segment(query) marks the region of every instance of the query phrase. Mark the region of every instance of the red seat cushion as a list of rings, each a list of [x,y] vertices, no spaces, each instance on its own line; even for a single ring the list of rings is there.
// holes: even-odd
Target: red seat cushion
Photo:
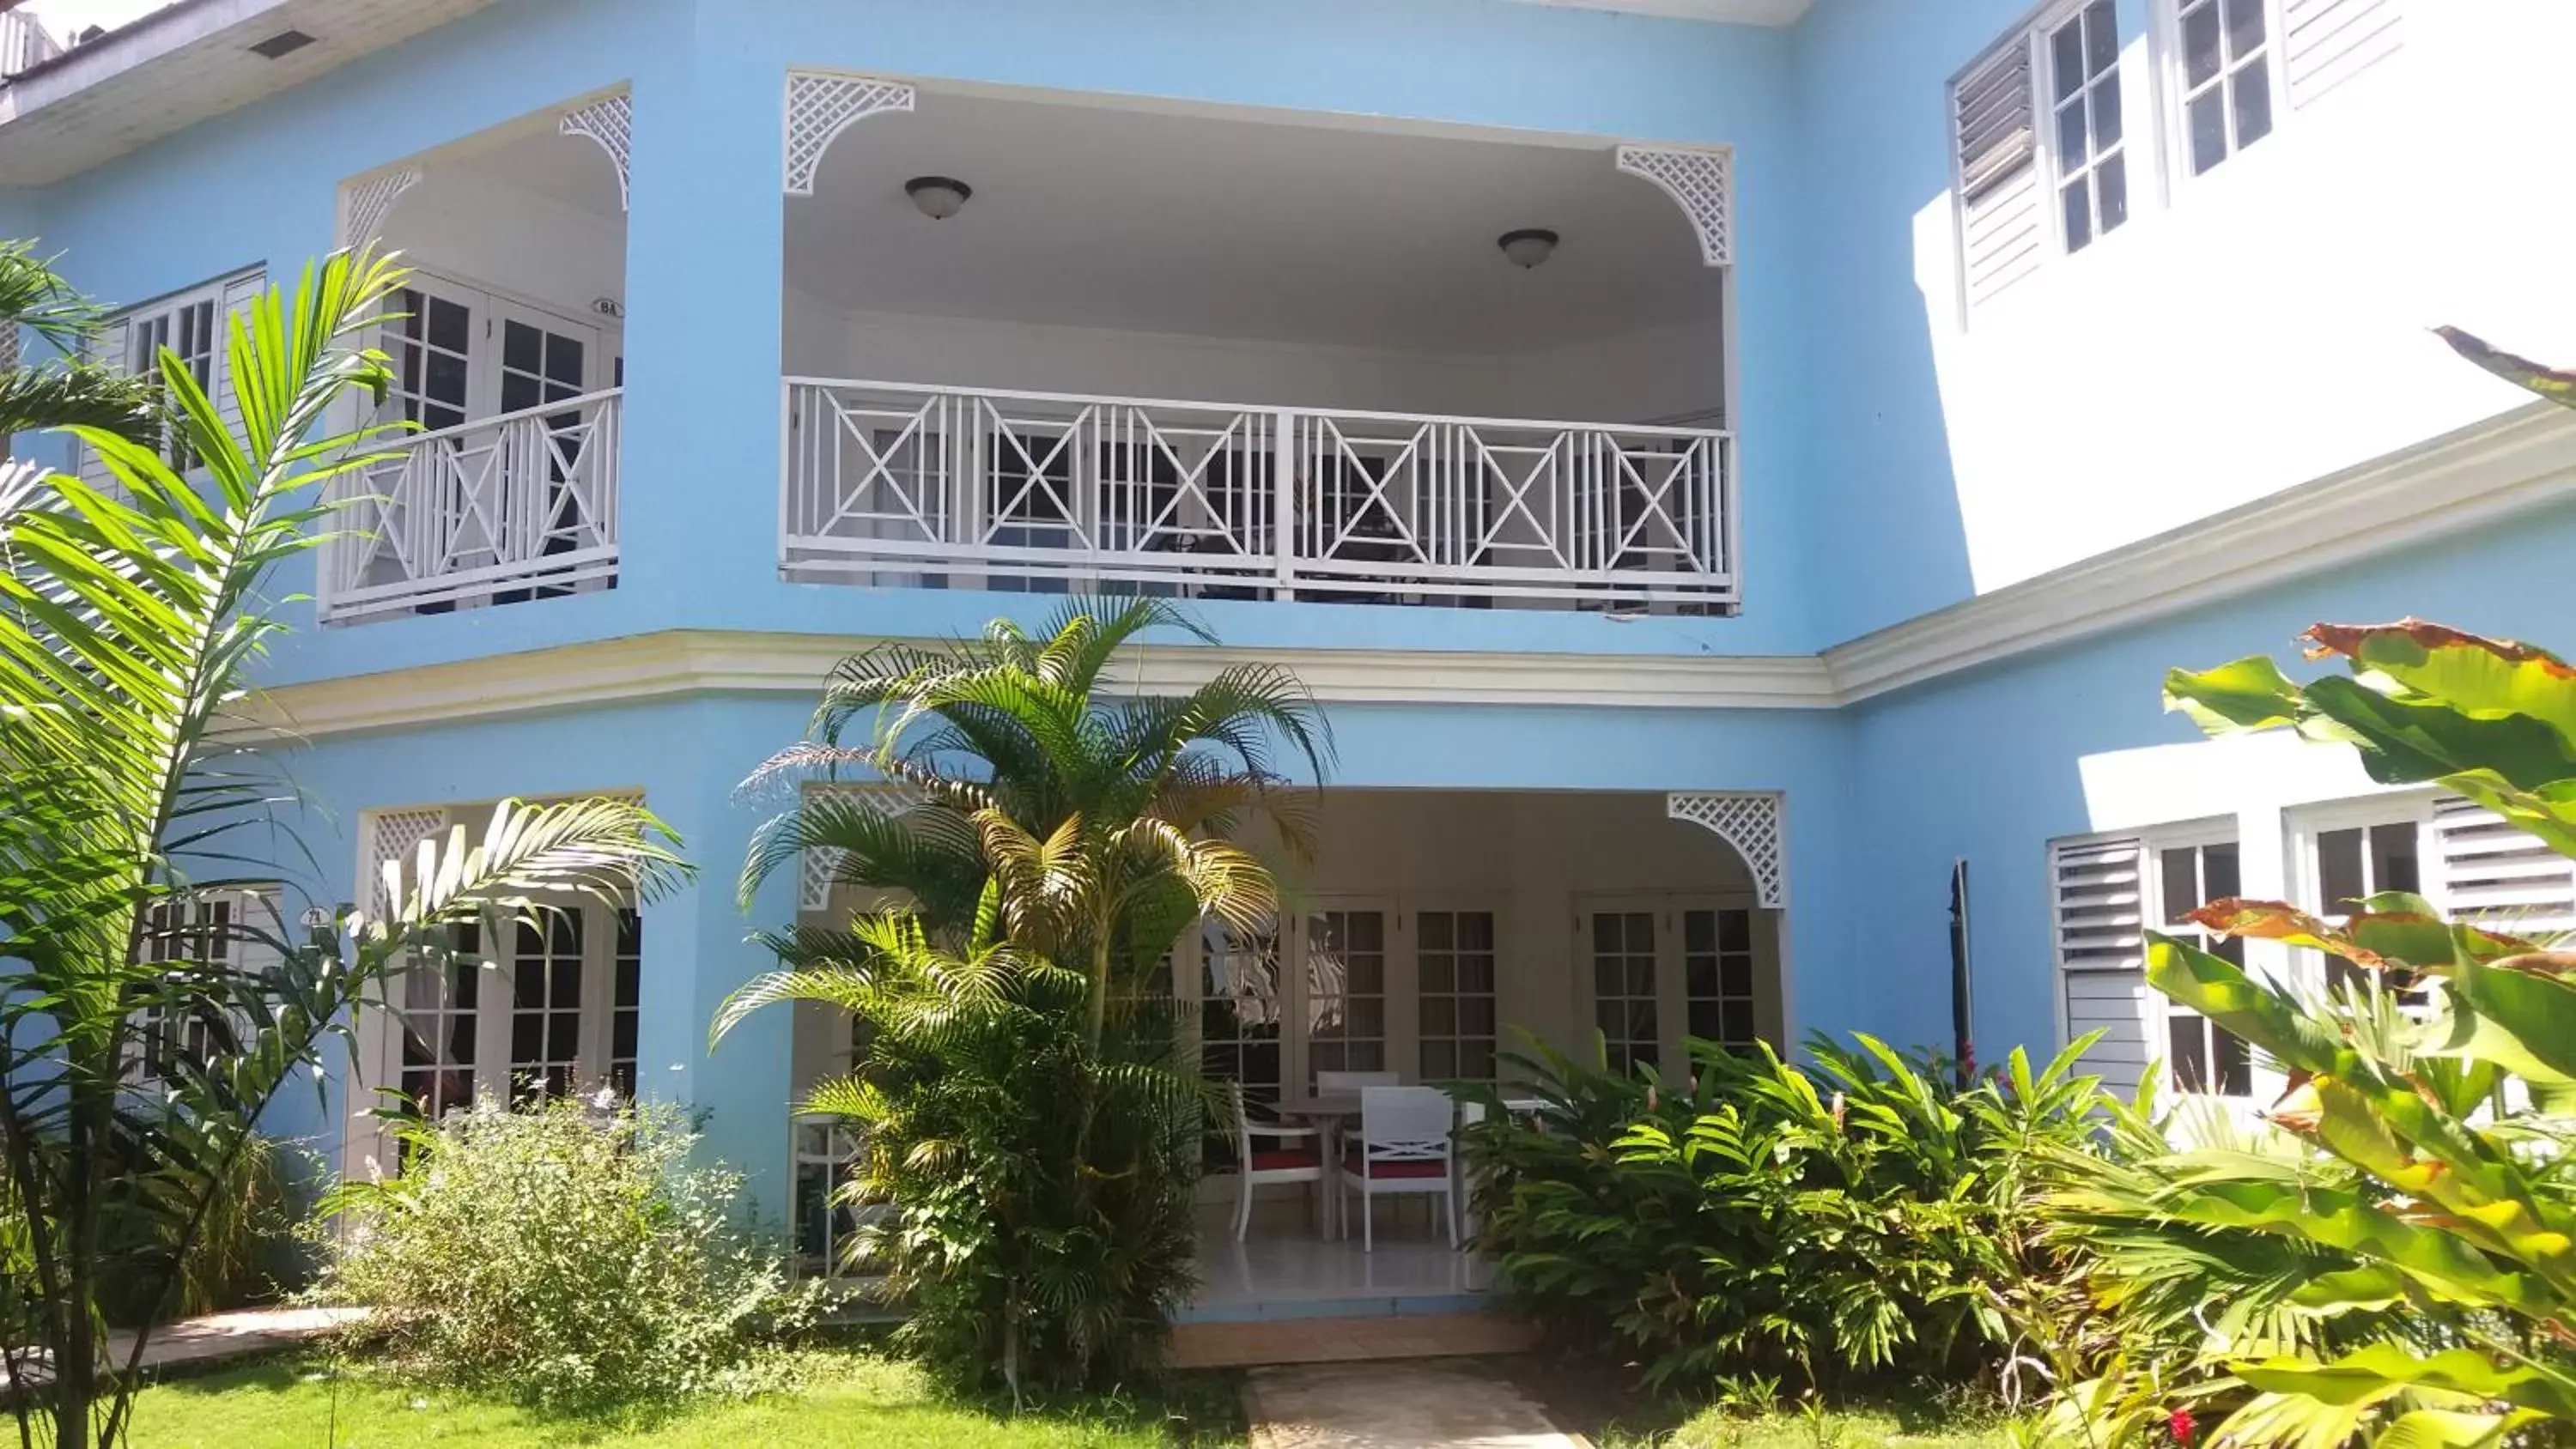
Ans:
[[[1257,1151],[1251,1154],[1250,1167],[1255,1172],[1285,1170],[1299,1168],[1315,1168],[1320,1166],[1320,1151],[1275,1150],[1271,1151]]]
[[[1355,1150],[1346,1154],[1344,1165],[1349,1172],[1377,1179],[1412,1178],[1439,1178],[1447,1176],[1447,1167],[1443,1162],[1428,1160],[1377,1161],[1369,1164],[1363,1174],[1363,1155]]]

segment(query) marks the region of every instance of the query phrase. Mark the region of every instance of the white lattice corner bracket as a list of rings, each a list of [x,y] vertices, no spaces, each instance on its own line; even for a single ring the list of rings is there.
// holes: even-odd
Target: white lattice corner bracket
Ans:
[[[912,112],[916,106],[916,89],[904,82],[822,72],[790,70],[787,77],[785,128],[785,193],[811,197],[824,154],[843,131],[863,118],[889,111]]]
[[[633,111],[631,95],[621,93],[596,100],[564,115],[560,125],[562,135],[588,137],[605,151],[617,169],[622,209],[631,209],[630,189]]]
[[[387,172],[348,184],[343,188],[342,245],[353,248],[370,244],[380,239],[382,228],[401,195],[424,178],[422,169],[415,166]]]
[[[1724,149],[1623,145],[1616,152],[1616,169],[1648,180],[1664,190],[1682,210],[1697,234],[1704,265],[1712,268],[1732,264],[1731,205],[1731,153]]]
[[[409,861],[421,842],[443,834],[449,827],[447,812],[441,808],[416,808],[380,812],[373,816],[366,878],[358,882],[358,894],[378,916],[390,912],[395,904],[387,898],[384,883],[384,866],[391,861]]]
[[[1667,817],[1700,825],[1729,843],[1744,860],[1757,886],[1759,902],[1765,908],[1783,908],[1787,905],[1785,853],[1783,839],[1784,811],[1782,797],[1776,794],[1676,792],[1667,795]]]
[[[817,912],[829,909],[832,888],[837,884],[844,852],[831,847],[811,846],[801,852],[799,862],[799,911]],[[925,797],[917,788],[893,784],[826,786],[819,789],[858,797],[888,815],[901,815],[920,805]]]

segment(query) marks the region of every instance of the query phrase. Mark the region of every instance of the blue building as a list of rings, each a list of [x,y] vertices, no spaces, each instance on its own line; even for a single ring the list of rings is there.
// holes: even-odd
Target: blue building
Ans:
[[[1272,1095],[1337,1067],[1476,1076],[1514,1028],[1671,1064],[1686,1033],[1739,1040],[1858,1030],[1925,1045],[1950,1039],[1949,879],[1967,861],[1981,1054],[2104,1028],[2103,1071],[2243,1096],[2261,1087],[2240,1049],[2141,989],[2137,932],[2175,904],[2230,890],[2331,903],[2392,885],[2576,923],[2568,865],[2449,800],[2373,787],[2340,755],[2269,740],[2209,744],[2159,706],[2162,670],[2287,649],[2309,622],[2406,614],[2565,645],[2576,617],[2553,569],[2576,543],[2576,421],[2458,362],[2425,328],[2450,321],[2537,356],[2576,355],[2553,100],[2576,49],[2576,14],[2541,0],[707,0],[185,0],[66,51],[7,14],[18,68],[0,94],[0,217],[118,311],[105,355],[133,366],[170,346],[214,375],[224,311],[337,244],[399,247],[418,275],[382,341],[401,374],[386,415],[420,425],[401,458],[347,485],[370,528],[304,564],[262,703],[313,803],[284,889],[297,901],[362,899],[380,861],[503,797],[628,792],[680,829],[704,877],[678,898],[495,941],[480,981],[413,980],[303,1131],[354,1172],[379,1153],[366,1089],[395,1085],[432,1099],[596,1076],[705,1109],[713,1147],[786,1205],[799,1090],[847,1050],[839,1023],[777,1011],[707,1050],[712,1008],[765,960],[746,932],[834,908],[827,862],[736,909],[732,878],[768,800],[735,787],[803,727],[823,672],[866,640],[946,637],[1092,589],[1186,598],[1226,643],[1140,651],[1142,692],[1251,656],[1294,667],[1327,703],[1340,744],[1321,851],[1273,938],[1185,942],[1176,976],[1209,1066]]]

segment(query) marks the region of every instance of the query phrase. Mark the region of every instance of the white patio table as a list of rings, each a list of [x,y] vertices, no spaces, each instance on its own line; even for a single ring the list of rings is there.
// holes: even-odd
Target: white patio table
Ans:
[[[1362,1104],[1360,1091],[1284,1094],[1274,1109],[1280,1118],[1304,1121],[1322,1130],[1321,1143],[1328,1182],[1327,1207],[1328,1233],[1337,1238],[1347,1229],[1341,1218],[1342,1205],[1339,1178],[1343,1124],[1359,1116]],[[1517,1117],[1544,1111],[1546,1103],[1535,1098],[1505,1096],[1502,1100],[1505,1109]],[[1462,1122],[1480,1119],[1464,1115],[1475,1104],[1461,1103]],[[1461,1178],[1453,1185],[1463,1193],[1463,1161],[1456,1166]]]

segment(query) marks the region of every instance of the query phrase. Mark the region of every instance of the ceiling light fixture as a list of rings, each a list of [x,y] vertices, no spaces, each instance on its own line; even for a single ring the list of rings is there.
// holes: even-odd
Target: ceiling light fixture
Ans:
[[[1497,239],[1497,245],[1505,257],[1513,264],[1524,269],[1535,268],[1549,259],[1560,240],[1557,232],[1543,228],[1524,228],[1507,232]]]
[[[936,221],[954,216],[972,195],[972,189],[964,182],[944,176],[920,176],[907,181],[904,188],[907,195],[922,214]]]
[[[252,52],[268,59],[275,60],[314,43],[316,38],[297,29],[286,29],[248,47]]]

